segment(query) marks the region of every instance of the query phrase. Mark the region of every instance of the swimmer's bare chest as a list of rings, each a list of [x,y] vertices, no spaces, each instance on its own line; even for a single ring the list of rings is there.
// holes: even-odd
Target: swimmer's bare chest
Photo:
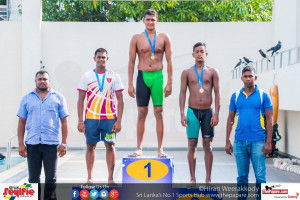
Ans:
[[[165,46],[164,38],[162,37],[157,37],[155,45],[155,48],[154,55],[152,55],[152,50],[148,40],[144,34],[144,37],[140,36],[137,42],[138,65],[138,69],[144,71],[155,71],[163,69],[163,65],[162,62],[164,54],[165,48],[164,44]],[[153,42],[153,38],[150,37],[152,42]]]

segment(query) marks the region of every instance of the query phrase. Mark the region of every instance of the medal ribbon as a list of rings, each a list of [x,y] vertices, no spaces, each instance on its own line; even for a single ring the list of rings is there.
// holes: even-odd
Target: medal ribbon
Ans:
[[[206,67],[204,63],[204,65],[201,72],[201,77],[200,79],[199,74],[197,70],[196,64],[195,63],[194,68],[195,72],[197,76],[200,87],[202,88],[203,82],[203,75],[205,67]]]
[[[154,55],[155,46],[156,40],[156,30],[155,32],[153,42],[153,47],[150,39],[150,38],[145,28],[145,34],[147,38],[150,45],[152,51],[152,55]]]
[[[95,68],[95,72],[98,84],[98,85],[100,92],[103,92],[104,83],[106,72],[106,68],[104,73],[103,75],[102,82],[100,85],[99,75],[98,77],[98,75],[97,68]]]

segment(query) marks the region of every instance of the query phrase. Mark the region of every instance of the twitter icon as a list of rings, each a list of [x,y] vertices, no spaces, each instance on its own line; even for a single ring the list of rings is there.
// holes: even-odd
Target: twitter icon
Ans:
[[[92,199],[96,199],[98,197],[99,193],[96,189],[94,189],[90,191],[90,196]]]

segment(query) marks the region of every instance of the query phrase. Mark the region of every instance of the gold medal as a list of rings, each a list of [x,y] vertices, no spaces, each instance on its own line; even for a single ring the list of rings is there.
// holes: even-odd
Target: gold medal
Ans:
[[[154,60],[155,58],[154,54],[151,55],[151,60]]]
[[[204,91],[205,90],[201,87],[199,91],[201,92],[199,93],[203,93]]]

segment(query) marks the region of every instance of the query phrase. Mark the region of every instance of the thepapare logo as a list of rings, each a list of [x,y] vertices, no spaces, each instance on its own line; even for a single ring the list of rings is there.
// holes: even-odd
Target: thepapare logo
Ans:
[[[20,197],[30,197],[34,196],[35,192],[34,188],[33,190],[31,184],[28,184],[24,183],[23,185],[17,186],[13,186],[5,187],[4,190],[3,195],[5,200],[13,200]]]
[[[262,194],[288,194],[288,189],[276,189],[268,190],[270,189],[267,190],[263,189],[262,192]]]

